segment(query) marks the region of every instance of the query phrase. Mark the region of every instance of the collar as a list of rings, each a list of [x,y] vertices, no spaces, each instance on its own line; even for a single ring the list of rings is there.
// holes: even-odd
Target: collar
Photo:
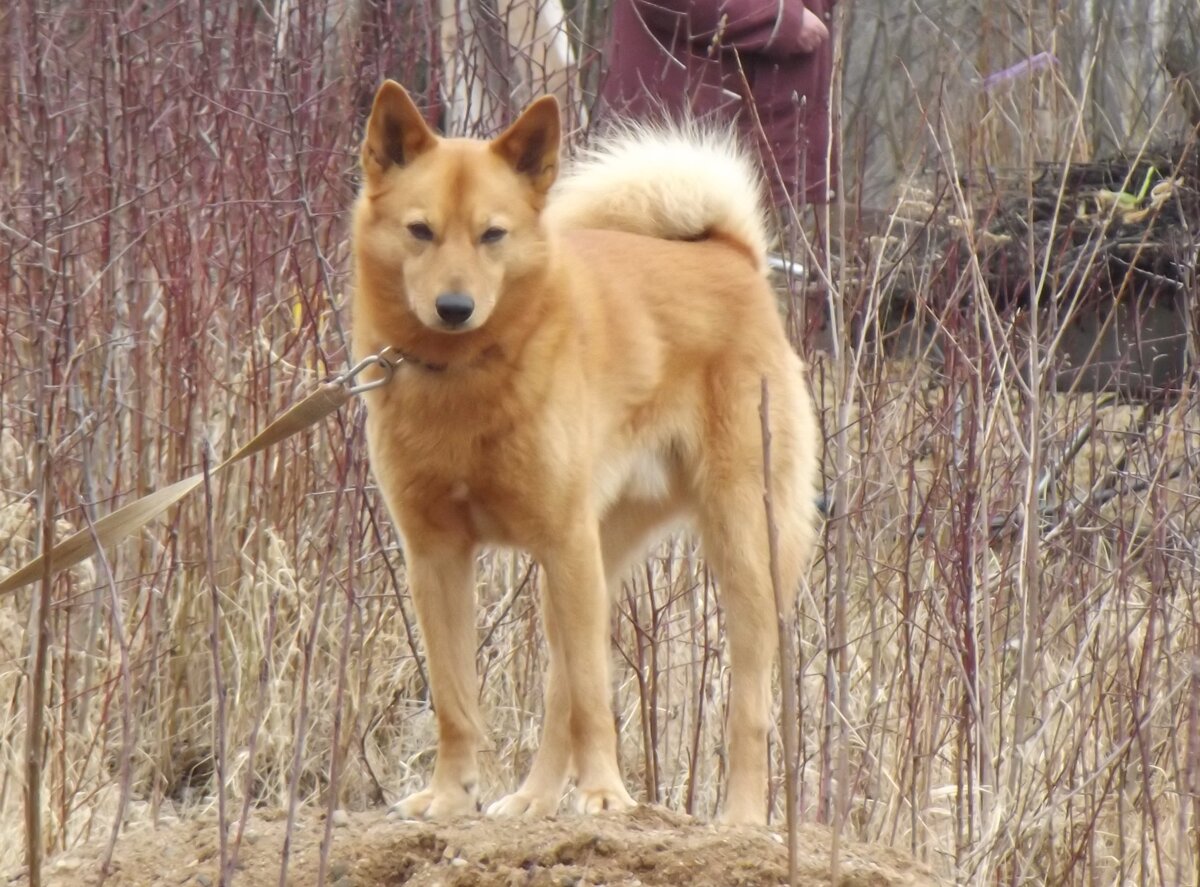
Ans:
[[[395,373],[402,364],[408,364],[429,372],[440,373],[448,369],[448,365],[428,362],[391,346],[386,346],[376,353],[363,358],[341,374],[331,379],[333,383],[347,385],[349,394],[360,394],[382,387],[391,381]],[[382,372],[374,378],[363,382],[356,382],[357,377],[367,370],[373,368]]]
[[[394,348],[388,349],[395,356],[393,369],[398,368],[401,363],[408,364],[430,372],[440,373],[448,369],[448,365],[428,362]]]

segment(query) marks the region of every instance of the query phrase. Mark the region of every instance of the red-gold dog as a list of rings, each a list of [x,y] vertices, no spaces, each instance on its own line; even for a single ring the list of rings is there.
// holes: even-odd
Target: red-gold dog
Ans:
[[[405,541],[409,581],[427,653],[439,731],[438,755],[430,785],[397,805],[406,816],[442,817],[478,809],[477,750],[485,740],[477,700],[474,574],[476,550],[490,543],[532,552],[544,569],[542,612],[549,649],[544,736],[523,786],[490,806],[491,814],[554,813],[571,778],[581,812],[632,806],[618,769],[609,677],[609,587],[665,526],[690,518],[699,531],[726,608],[732,674],[728,789],[722,817],[731,822],[764,822],[772,663],[778,645],[765,516],[760,400],[763,377],[770,387],[773,491],[782,581],[789,594],[798,581],[814,536],[814,485],[818,469],[817,428],[800,361],[788,345],[766,275],[766,242],[753,163],[720,137],[685,128],[626,128],[596,149],[569,174],[559,178],[560,116],[552,97],[535,101],[510,128],[491,141],[440,138],[429,129],[403,87],[389,80],[378,90],[362,148],[363,188],[354,213],[354,351],[359,358],[392,346],[407,358],[391,382],[367,395],[371,465]]]

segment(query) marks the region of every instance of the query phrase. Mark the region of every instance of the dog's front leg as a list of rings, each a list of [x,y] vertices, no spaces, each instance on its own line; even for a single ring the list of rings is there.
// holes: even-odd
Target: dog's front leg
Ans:
[[[571,768],[571,741],[569,729],[570,697],[567,676],[553,654],[546,678],[544,698],[544,720],[542,737],[530,771],[519,790],[503,797],[489,806],[487,814],[495,816],[540,816],[553,815],[557,811]],[[553,635],[549,619],[543,618],[547,636]],[[547,595],[543,594],[542,601],[544,614]],[[551,640],[550,644],[552,651],[556,644]]]
[[[398,802],[392,810],[408,818],[443,818],[478,810],[478,779],[477,752],[485,737],[478,709],[478,684],[475,664],[476,646],[474,570],[474,551],[469,545],[444,544],[435,546],[411,546],[406,552],[410,587],[426,651],[432,696],[438,727],[438,746],[433,776],[428,787]]]
[[[554,812],[571,767],[576,777],[576,808],[583,813],[625,809],[635,804],[622,782],[616,758],[616,733],[611,710],[609,670],[610,617],[598,528],[591,517],[567,522],[553,547],[540,554],[546,577],[542,608],[550,659],[543,740],[528,777],[518,792],[494,805],[493,810],[501,813]]]

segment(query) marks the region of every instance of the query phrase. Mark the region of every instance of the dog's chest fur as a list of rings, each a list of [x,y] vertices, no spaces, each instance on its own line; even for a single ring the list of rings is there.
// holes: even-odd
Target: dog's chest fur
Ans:
[[[542,422],[531,416],[518,423],[492,423],[482,403],[473,411],[447,411],[437,422],[434,415],[420,416],[396,402],[376,405],[369,422],[374,462],[398,473],[396,488],[407,491],[399,515],[402,526],[405,512],[425,523],[466,533],[479,543],[527,547],[563,529],[563,522],[578,519],[577,504],[585,501],[599,518],[620,500],[659,501],[670,497],[678,475],[678,460],[668,442],[658,439],[630,439],[618,433],[574,440],[557,421]]]

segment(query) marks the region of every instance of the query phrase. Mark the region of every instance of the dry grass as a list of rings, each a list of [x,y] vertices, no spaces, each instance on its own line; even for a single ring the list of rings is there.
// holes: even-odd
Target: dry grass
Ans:
[[[802,594],[798,633],[801,812],[855,838],[905,847],[961,883],[1194,883],[1200,868],[1200,514],[1195,481],[1200,424],[1194,374],[1148,407],[1053,391],[1053,326],[1027,317],[1037,349],[994,309],[972,249],[947,253],[895,227],[896,241],[830,243],[823,273],[836,293],[837,350],[814,365],[828,443],[826,479],[835,509],[823,554]],[[20,2],[5,7],[0,154],[0,570],[29,558],[46,528],[58,535],[226,453],[345,359],[346,209],[353,195],[359,114],[381,72],[418,84],[431,77],[422,49],[438,36],[427,7],[365,2],[357,14],[337,3],[165,5]],[[38,734],[43,847],[51,853],[110,832],[114,823],[222,801],[234,828],[259,802],[367,807],[416,787],[430,769],[433,725],[397,541],[368,475],[357,407],[239,470],[131,541],[48,585],[44,727]],[[691,539],[666,542],[632,575],[615,608],[616,709],[628,782],[639,797],[707,816],[719,802],[727,677],[717,596]],[[484,766],[493,793],[516,782],[535,748],[542,694],[534,567],[518,555],[490,554],[480,560],[479,664],[495,745]],[[927,172],[952,174],[1000,156],[1017,165],[1079,143],[1088,107],[1049,72],[1022,81],[998,99],[963,93],[923,106]],[[21,868],[37,624],[38,587],[0,602],[0,873]],[[900,281],[889,258],[894,247],[925,254],[917,308],[940,332],[941,362],[885,360],[873,342]],[[1041,105],[1060,114],[1052,132],[1020,123]],[[973,192],[951,189],[953,210],[969,219]],[[1077,454],[1062,458],[1086,427],[1094,429]],[[782,766],[775,766],[774,803],[782,809]],[[579,20],[595,28],[595,9],[578,7]],[[984,120],[969,132],[947,121]]]

